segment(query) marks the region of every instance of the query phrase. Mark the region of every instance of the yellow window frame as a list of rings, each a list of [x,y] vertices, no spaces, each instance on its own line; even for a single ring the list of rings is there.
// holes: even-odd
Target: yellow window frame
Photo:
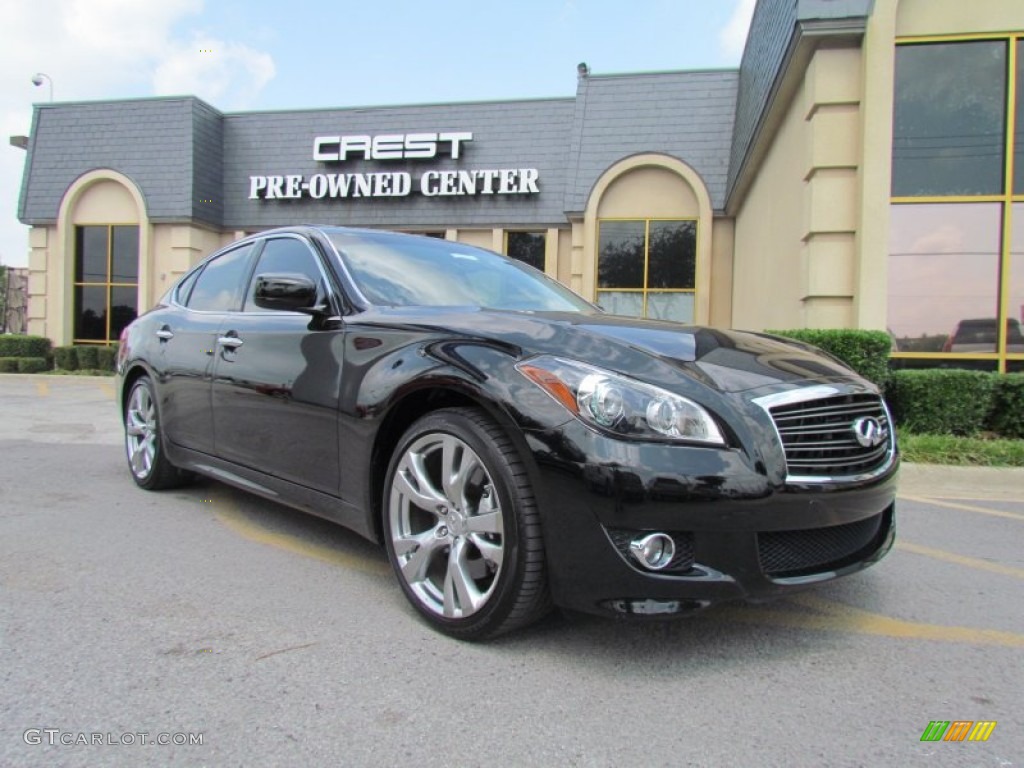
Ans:
[[[700,265],[695,252],[694,277],[694,288],[672,288],[652,289],[648,288],[650,226],[652,222],[692,222],[694,226],[695,243],[699,243],[699,219],[692,217],[601,217],[597,221],[595,265],[594,302],[599,303],[601,293],[642,293],[642,317],[647,318],[648,295],[653,294],[670,294],[675,293],[692,294],[694,298],[694,308],[696,308],[696,285],[700,283],[699,274]],[[600,288],[600,229],[603,222],[644,222],[644,272],[642,288]]]
[[[106,301],[104,340],[73,338],[72,342],[76,344],[108,346],[118,340],[112,339],[110,334],[112,314],[111,297],[111,288],[116,287],[133,287],[138,289],[138,279],[134,282],[111,282],[112,273],[113,243],[113,227],[139,227],[138,223],[114,223],[112,224],[88,224],[76,225],[77,228],[92,227],[103,227],[107,229],[106,282],[86,281],[73,281],[73,287],[101,287],[105,289]],[[81,256],[76,250],[74,256],[76,263]],[[73,310],[77,315],[79,308],[73,303]]]
[[[1013,204],[1024,202],[1024,191],[1014,195],[1014,162],[1017,98],[1017,69],[1018,49],[1024,38],[1024,32],[976,33],[929,36],[906,36],[897,38],[896,45],[984,41],[1004,41],[1007,46],[1006,117],[1005,124],[1003,193],[994,195],[907,196],[890,196],[891,204],[970,203],[999,202],[1002,206],[1001,240],[999,250],[1000,263],[998,301],[999,306],[997,351],[993,353],[958,354],[934,352],[921,353],[893,352],[891,357],[899,359],[927,359],[997,361],[998,373],[1006,373],[1008,361],[1024,360],[1024,354],[1007,352],[1007,324],[1009,316],[1011,266],[1012,220]]]

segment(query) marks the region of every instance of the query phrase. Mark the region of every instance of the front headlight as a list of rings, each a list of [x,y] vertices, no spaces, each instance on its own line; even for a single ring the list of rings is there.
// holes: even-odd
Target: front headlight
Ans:
[[[517,363],[516,369],[584,422],[599,429],[623,436],[642,439],[690,441],[716,445],[726,445],[717,423],[706,410],[692,400],[660,388],[634,380],[622,375],[580,362],[549,356],[541,356]]]

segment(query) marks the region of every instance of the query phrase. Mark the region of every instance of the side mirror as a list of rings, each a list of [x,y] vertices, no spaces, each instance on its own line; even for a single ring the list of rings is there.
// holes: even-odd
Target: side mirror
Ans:
[[[262,309],[307,312],[314,312],[319,309],[316,304],[318,290],[316,286],[306,275],[289,273],[257,275],[254,291],[254,303]]]

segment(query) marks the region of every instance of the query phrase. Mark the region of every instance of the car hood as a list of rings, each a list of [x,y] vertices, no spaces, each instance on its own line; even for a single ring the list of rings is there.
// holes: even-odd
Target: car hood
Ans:
[[[512,311],[445,307],[441,308],[374,308],[352,319],[364,325],[396,327],[476,339],[508,347],[515,354],[526,357],[537,354],[558,355],[617,370],[650,381],[663,380],[666,364],[724,393],[766,388],[775,389],[810,381],[819,382],[861,380],[840,362],[809,346],[758,333],[741,332],[595,313]]]

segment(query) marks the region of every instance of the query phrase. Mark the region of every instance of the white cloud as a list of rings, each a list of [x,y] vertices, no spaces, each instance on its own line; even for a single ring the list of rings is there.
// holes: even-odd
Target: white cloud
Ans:
[[[738,62],[742,55],[746,41],[751,20],[757,0],[737,0],[730,18],[725,25],[719,32],[719,44],[723,55],[730,60]]]
[[[29,133],[33,102],[49,99],[49,83],[37,88],[30,83],[33,74],[42,70],[52,78],[55,101],[67,101],[195,93],[219,108],[238,109],[250,106],[275,72],[273,57],[227,37],[203,33],[197,28],[202,21],[203,0],[33,0],[0,0],[0,28],[4,32],[0,53],[0,249],[0,262],[21,267],[27,261],[27,229],[17,221],[17,205],[26,153],[8,145],[8,135]],[[214,53],[199,53],[207,47]]]
[[[261,90],[275,76],[275,65],[272,56],[239,43],[228,42],[205,35],[196,35],[190,44],[177,46],[167,54],[157,67],[153,78],[154,92],[161,95],[194,94],[223,109],[239,109],[250,105]]]

